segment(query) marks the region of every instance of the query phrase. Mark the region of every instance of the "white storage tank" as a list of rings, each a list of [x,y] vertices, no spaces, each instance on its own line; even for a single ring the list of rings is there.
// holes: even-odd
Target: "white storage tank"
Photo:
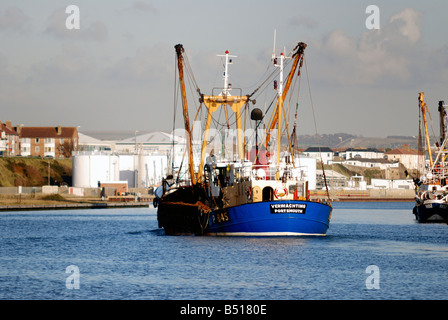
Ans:
[[[136,186],[135,182],[137,179],[137,174],[136,170],[137,166],[136,159],[136,155],[132,154],[123,154],[119,156],[120,161],[119,166],[119,180],[122,181],[126,181],[128,182],[128,186],[129,188],[133,188]]]
[[[166,177],[168,164],[168,160],[166,155],[141,155],[137,157],[138,165],[137,164],[138,172],[138,187],[147,187],[156,185],[160,185],[163,177]]]
[[[98,181],[115,181],[119,180],[119,159],[118,155],[97,153],[87,153],[79,152],[74,154],[72,158],[73,166],[73,186],[76,187],[93,188],[98,187]]]
[[[155,185],[160,185],[162,178],[166,176],[166,172],[168,164],[167,157],[166,155],[127,154],[125,155],[120,155],[120,171],[119,176],[121,181],[128,181],[129,188],[130,187],[146,188]]]
[[[166,176],[168,164],[168,160],[166,155],[157,154],[153,155],[137,154],[122,154],[122,155],[92,152],[78,152],[73,155],[73,187],[93,188],[98,187],[98,181],[104,182],[119,181],[128,181],[128,188],[146,188],[155,185],[160,185],[162,178]]]

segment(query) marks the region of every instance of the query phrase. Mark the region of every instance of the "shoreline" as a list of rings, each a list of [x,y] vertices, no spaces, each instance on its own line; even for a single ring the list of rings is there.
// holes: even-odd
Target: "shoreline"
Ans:
[[[71,203],[49,204],[20,204],[0,205],[0,212],[21,211],[36,211],[59,210],[93,209],[130,208],[153,208],[150,201],[142,201],[140,202],[106,202],[84,203]],[[346,198],[344,199],[331,200],[332,203],[337,202],[413,202],[415,199],[401,198]]]
[[[99,209],[122,208],[130,208],[149,207],[151,202],[105,202],[103,203],[72,203],[50,204],[27,204],[5,205],[0,205],[0,212],[17,211],[32,211],[55,210],[64,210],[87,209]]]
[[[414,202],[415,200],[416,199],[406,198],[340,198],[338,199],[332,199],[331,202]]]

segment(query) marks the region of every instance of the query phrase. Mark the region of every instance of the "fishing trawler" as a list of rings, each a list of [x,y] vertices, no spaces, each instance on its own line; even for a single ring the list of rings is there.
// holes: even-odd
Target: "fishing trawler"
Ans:
[[[299,75],[303,62],[306,44],[300,42],[287,58],[284,54],[271,57],[279,71],[279,82],[274,81],[274,86],[277,92],[271,105],[276,107],[272,113],[268,128],[260,133],[260,126],[266,116],[261,109],[253,107],[255,103],[254,94],[261,86],[249,95],[232,95],[230,90],[243,90],[233,88],[229,82],[228,68],[234,57],[227,50],[224,56],[224,87],[218,89],[218,95],[203,95],[198,87],[194,91],[198,93],[200,105],[196,113],[195,121],[202,109],[206,114],[206,122],[200,143],[194,141],[193,136],[197,135],[190,123],[184,72],[191,72],[181,44],[175,46],[179,85],[181,93],[186,146],[185,153],[188,162],[187,179],[179,179],[180,169],[166,177],[157,191],[155,203],[159,228],[163,228],[166,235],[258,236],[325,236],[329,226],[332,209],[330,201],[312,202],[309,197],[307,174],[296,153],[297,145],[293,145],[294,135],[287,132],[284,136],[288,138],[288,150],[281,150],[282,132],[282,124],[288,122],[284,108],[284,102],[295,77]],[[228,135],[231,125],[235,125],[233,137],[223,146],[218,145],[224,138],[212,130],[211,125],[218,110],[225,113],[226,119],[224,126]],[[255,123],[255,144],[249,147],[246,125],[242,123],[250,110],[250,119]],[[292,63],[287,80],[283,84],[283,73],[286,58]],[[233,113],[230,117],[228,113],[230,109]],[[297,127],[294,123],[294,134]],[[188,79],[195,78],[191,74]],[[297,122],[297,107],[295,119]]]
[[[422,175],[418,178],[413,178],[414,182],[416,195],[416,204],[413,209],[413,213],[419,223],[434,222],[448,222],[448,188],[447,184],[448,172],[448,164],[447,160],[448,152],[446,146],[448,139],[448,118],[446,110],[446,106],[442,100],[439,103],[438,109],[440,117],[440,139],[435,145],[435,158],[434,160],[428,131],[428,127],[426,115],[427,111],[426,104],[424,100],[424,93],[419,93],[419,113],[423,122],[425,137],[426,147],[429,160],[429,166],[425,165],[425,169]],[[421,129],[419,129],[419,154],[423,149],[421,135]]]

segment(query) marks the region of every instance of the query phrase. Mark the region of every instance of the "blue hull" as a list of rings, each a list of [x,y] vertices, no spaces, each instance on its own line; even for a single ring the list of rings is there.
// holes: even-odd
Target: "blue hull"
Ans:
[[[259,202],[242,205],[212,212],[209,219],[209,224],[206,230],[206,235],[230,236],[325,236],[329,226],[332,210],[331,206],[322,203],[293,200],[283,201]]]

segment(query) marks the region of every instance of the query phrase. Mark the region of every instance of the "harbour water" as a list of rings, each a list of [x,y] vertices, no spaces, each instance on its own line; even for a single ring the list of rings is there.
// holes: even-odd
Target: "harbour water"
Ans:
[[[448,226],[444,224],[417,224],[412,213],[413,202],[365,203],[334,203],[331,226],[326,237],[284,238],[238,238],[183,236],[166,236],[157,226],[156,209],[149,208],[8,212],[0,213],[0,300],[35,299],[60,300],[64,299],[201,300],[249,300],[380,299],[418,299],[445,300],[448,296]]]

